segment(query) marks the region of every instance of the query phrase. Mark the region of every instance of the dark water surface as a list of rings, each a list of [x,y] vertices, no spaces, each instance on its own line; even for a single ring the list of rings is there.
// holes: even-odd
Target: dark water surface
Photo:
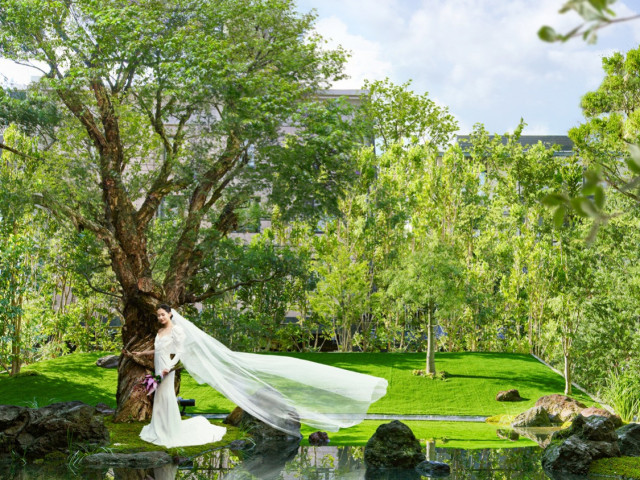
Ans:
[[[425,478],[413,471],[374,471],[365,469],[363,461],[364,447],[302,447],[280,450],[267,455],[248,455],[243,459],[229,450],[216,450],[194,459],[192,466],[179,468],[173,465],[147,470],[105,468],[97,470],[82,470],[74,465],[0,465],[0,480],[74,480],[78,479],[99,480],[172,480],[180,479],[193,480],[250,480],[254,479],[269,480],[336,480],[340,479],[361,480],[418,480]],[[447,463],[451,468],[451,474],[445,478],[452,480],[482,480],[486,479],[505,480],[543,480],[548,478],[541,466],[542,449],[537,447],[469,450],[431,447],[427,445],[426,458]]]

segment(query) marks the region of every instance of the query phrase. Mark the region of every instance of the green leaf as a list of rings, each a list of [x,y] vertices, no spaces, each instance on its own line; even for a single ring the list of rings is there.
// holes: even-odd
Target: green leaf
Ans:
[[[558,193],[553,193],[546,196],[542,198],[542,203],[548,206],[557,206],[565,204],[570,200],[566,194]]]
[[[588,0],[591,5],[598,10],[601,11],[605,10],[607,7],[607,0]]]
[[[594,194],[594,202],[598,209],[602,210],[603,206],[604,208],[605,199],[604,188],[603,190],[602,186],[598,186],[595,191]]]
[[[566,208],[562,205],[557,207],[555,211],[553,216],[553,220],[555,225],[558,229],[562,227],[563,225],[566,212]]]
[[[538,34],[539,38],[544,41],[549,42],[554,42],[558,40],[559,36],[553,28],[549,26],[544,26],[539,29]]]
[[[632,172],[636,173],[640,173],[640,146],[637,144],[627,144],[627,148],[630,154],[630,158],[626,158],[625,161],[628,167]]]
[[[589,198],[585,197],[577,197],[572,199],[571,200],[571,205],[578,214],[582,216],[586,216],[594,218],[599,217],[597,209],[594,204]]]

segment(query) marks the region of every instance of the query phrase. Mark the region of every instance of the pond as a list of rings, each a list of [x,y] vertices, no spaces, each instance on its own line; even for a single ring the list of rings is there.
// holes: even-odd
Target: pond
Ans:
[[[367,471],[363,464],[364,448],[347,446],[301,447],[294,445],[289,449],[283,449],[265,454],[246,455],[244,459],[237,454],[227,449],[212,451],[194,459],[191,465],[183,467],[171,465],[160,468],[142,470],[134,469],[79,470],[72,465],[51,466],[46,464],[8,467],[0,467],[0,477],[4,480],[74,480],[78,479],[99,480],[254,480],[337,480],[341,479],[358,480],[419,480],[423,477],[413,472],[385,472]],[[428,443],[425,454],[428,459],[448,463],[451,468],[450,480],[482,480],[486,479],[505,480],[543,480],[548,478],[542,470],[541,463],[542,448],[536,447],[492,449],[474,449],[440,448]]]

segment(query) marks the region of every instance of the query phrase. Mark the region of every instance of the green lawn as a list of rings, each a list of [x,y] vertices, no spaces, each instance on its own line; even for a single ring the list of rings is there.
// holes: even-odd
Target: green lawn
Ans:
[[[489,353],[436,353],[436,367],[447,372],[449,378],[445,381],[414,376],[411,370],[424,368],[424,354],[375,354],[305,353],[292,356],[383,377],[389,381],[388,394],[370,407],[369,413],[460,415],[514,415],[531,407],[540,396],[563,391],[564,379],[529,355]],[[78,400],[95,405],[99,401],[115,407],[117,371],[96,367],[94,361],[105,353],[74,354],[52,360],[40,362],[23,369],[24,373],[14,378],[0,374],[0,404],[40,406],[59,401]],[[435,439],[438,446],[465,448],[484,448],[534,445],[531,441],[522,438],[516,442],[499,439],[496,434],[496,426],[482,423],[454,422],[421,422],[407,421],[416,435],[421,440]],[[196,399],[197,407],[190,412],[228,412],[235,406],[208,386],[198,384],[187,374],[183,374],[181,396]],[[332,445],[363,445],[383,421],[366,421],[357,426],[330,434]],[[495,394],[499,391],[516,387],[526,401],[515,403],[495,402]],[[594,403],[586,396],[578,392],[575,397],[588,404]],[[305,437],[312,431],[303,430]]]
[[[448,373],[446,382],[413,375],[412,370],[423,367],[424,354],[354,353],[350,354],[330,353],[305,353],[292,356],[383,377],[389,381],[388,394],[370,407],[369,413],[402,414],[474,415],[514,415],[532,406],[540,396],[563,392],[563,378],[529,355],[490,353],[436,353],[436,367]],[[26,367],[20,376],[12,378],[5,374],[0,375],[0,404],[43,405],[58,401],[78,400],[91,404],[101,402],[115,406],[116,371],[95,367],[95,360],[104,354],[92,353],[88,354],[74,354],[42,362]],[[196,399],[196,407],[192,412],[228,412],[233,408],[233,404],[206,385],[199,385],[187,374],[183,374],[182,397]],[[495,395],[498,391],[517,387],[525,401],[516,403],[496,402]],[[588,404],[594,403],[585,395],[577,391],[573,396]],[[38,375],[28,375],[33,371]]]

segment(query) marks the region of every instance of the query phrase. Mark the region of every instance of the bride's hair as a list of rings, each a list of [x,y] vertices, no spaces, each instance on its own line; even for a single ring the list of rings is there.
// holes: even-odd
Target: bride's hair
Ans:
[[[170,306],[166,304],[161,304],[156,308],[165,310],[168,314],[169,313],[171,318],[173,317],[172,312],[172,310]]]

